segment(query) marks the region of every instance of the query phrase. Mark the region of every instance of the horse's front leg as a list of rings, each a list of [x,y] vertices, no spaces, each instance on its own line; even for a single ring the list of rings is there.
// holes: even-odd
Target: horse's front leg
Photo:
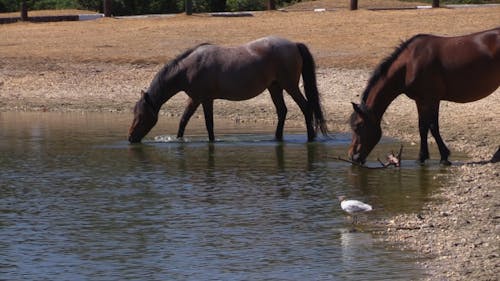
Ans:
[[[430,123],[429,113],[427,109],[428,107],[427,106],[417,102],[418,116],[419,131],[420,137],[420,142],[419,161],[422,165],[425,161],[425,160],[429,159],[429,155],[428,144],[427,140]]]
[[[184,134],[185,128],[190,119],[201,103],[197,101],[192,100],[194,99],[189,98],[188,103],[181,118],[177,134],[177,138],[182,138]]]
[[[205,101],[202,104],[204,111],[205,119],[205,123],[209,138],[210,143],[215,141],[214,132],[213,113],[213,101],[214,100],[210,99]]]
[[[275,106],[277,115],[278,117],[278,121],[276,130],[275,135],[276,140],[281,141],[283,140],[283,130],[286,117],[287,113],[287,109],[286,105],[284,101],[283,93],[283,89],[277,84],[273,83],[268,89],[271,95],[272,100]]]

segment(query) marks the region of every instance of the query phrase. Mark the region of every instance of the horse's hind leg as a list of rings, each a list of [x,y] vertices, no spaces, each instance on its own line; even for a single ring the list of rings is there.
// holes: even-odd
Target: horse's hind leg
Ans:
[[[204,111],[206,128],[208,133],[210,143],[215,141],[214,132],[213,113],[213,100],[207,100],[202,103],[202,104]]]
[[[276,140],[281,141],[283,140],[283,130],[286,117],[287,113],[287,109],[286,105],[284,101],[283,92],[283,88],[280,87],[277,83],[273,83],[268,89],[271,95],[272,100],[275,106],[277,115],[278,115],[278,122],[276,130],[275,135]]]
[[[179,125],[177,136],[177,138],[182,138],[184,134],[185,128],[190,119],[199,106],[201,102],[195,101],[190,98],[182,116]]]
[[[298,87],[292,87],[294,88],[286,89],[293,99],[298,105],[304,115],[307,129],[308,137],[308,141],[314,141],[316,134],[312,122],[313,118],[312,114],[312,110],[304,97]]]

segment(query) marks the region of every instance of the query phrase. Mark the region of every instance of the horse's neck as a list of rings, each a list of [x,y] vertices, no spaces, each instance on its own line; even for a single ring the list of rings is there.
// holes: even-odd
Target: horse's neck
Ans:
[[[148,90],[148,92],[153,102],[159,110],[159,108],[177,93],[184,89],[182,81],[183,81],[182,76],[182,72],[178,71],[175,75],[169,75],[166,77],[160,78],[162,77],[155,77]]]
[[[383,115],[393,100],[397,98],[404,90],[404,70],[398,70],[391,74],[380,78],[373,86],[370,90],[365,101],[366,107],[374,114],[375,118],[379,121],[381,120]]]

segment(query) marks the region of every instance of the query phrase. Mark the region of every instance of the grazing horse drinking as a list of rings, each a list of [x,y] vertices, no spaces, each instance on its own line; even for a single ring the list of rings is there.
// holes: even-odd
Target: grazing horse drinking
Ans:
[[[500,27],[493,29],[463,36],[451,37],[441,37],[430,35],[417,35],[404,42],[387,58],[378,66],[369,80],[360,104],[353,103],[354,111],[350,119],[350,124],[353,131],[352,142],[349,149],[349,155],[352,160],[364,164],[368,155],[381,138],[381,119],[388,106],[399,94],[404,93],[416,102],[418,113],[418,120],[421,146],[420,144],[419,160],[422,164],[429,156],[427,137],[429,129],[436,141],[441,157],[441,163],[447,165],[451,164],[448,160],[450,153],[439,133],[438,117],[440,101],[443,100],[461,103],[473,102],[488,96],[500,86]]]
[[[134,110],[134,119],[130,128],[128,140],[132,143],[140,142],[157,122],[160,107],[179,91],[184,91],[189,97],[188,103],[181,118],[178,130],[177,137],[182,139],[187,123],[201,103],[204,111],[206,127],[210,141],[214,141],[213,122],[213,99],[224,99],[234,101],[248,100],[268,89],[277,112],[278,120],[275,136],[278,141],[283,139],[283,129],[287,111],[282,90],[286,90],[297,104],[304,115],[307,129],[308,141],[314,140],[318,128],[326,135],[327,129],[321,106],[320,99],[316,83],[315,64],[312,55],[305,44],[291,42],[285,39],[271,36],[259,39],[241,46],[233,47],[225,47],[208,44],[201,44],[184,52],[164,66],[156,75],[149,87],[136,104]],[[306,97],[303,96],[299,88],[299,80],[302,73]]]

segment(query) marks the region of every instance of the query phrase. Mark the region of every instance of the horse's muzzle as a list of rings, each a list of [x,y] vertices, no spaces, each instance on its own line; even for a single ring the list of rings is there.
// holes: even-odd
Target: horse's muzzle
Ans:
[[[141,139],[131,136],[130,137],[129,135],[128,140],[131,144],[137,143],[140,143],[141,141]]]

